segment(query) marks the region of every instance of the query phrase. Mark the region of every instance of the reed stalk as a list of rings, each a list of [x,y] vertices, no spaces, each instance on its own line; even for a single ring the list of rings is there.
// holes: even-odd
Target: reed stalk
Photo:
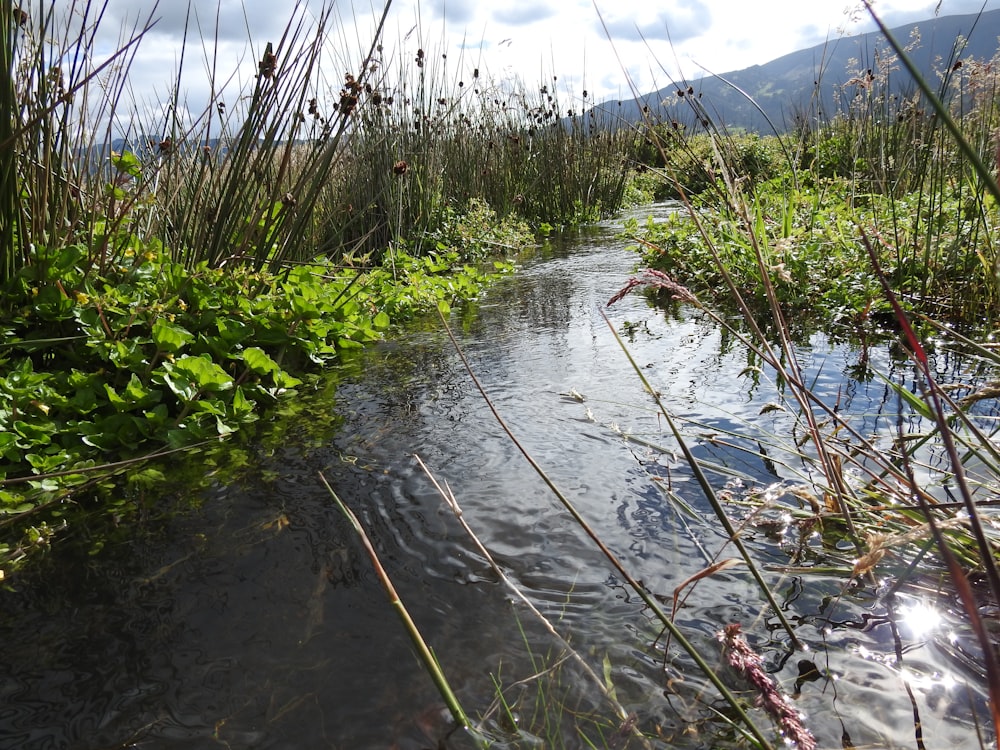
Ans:
[[[610,321],[604,316],[605,321],[644,388],[651,395],[680,449],[700,488],[712,507],[713,511],[727,533],[728,541],[736,547],[743,561],[747,566],[759,589],[766,599],[771,611],[778,620],[796,649],[802,649],[803,646],[759,569],[729,518],[715,491],[702,468],[701,464],[693,454],[670,412],[666,408],[660,396],[650,383]]]
[[[383,588],[394,610],[400,618],[423,666],[427,671],[447,706],[457,726],[469,732],[479,746],[484,748],[489,746],[484,737],[478,736],[454,691],[451,687],[436,657],[419,630],[399,596],[391,579],[382,564],[364,528],[353,512],[338,496],[322,473],[318,476],[338,508],[346,518],[362,543]]]
[[[525,605],[533,615],[557,641],[566,654],[582,669],[584,673],[599,690],[617,714],[625,733],[638,737],[645,748],[650,746],[638,729],[633,716],[620,704],[607,685],[585,660],[556,629],[549,619],[545,617],[524,593],[513,582],[496,562],[491,554],[470,526],[450,487],[446,483],[442,486],[419,456],[415,455],[415,459],[441,497],[453,512],[456,518],[479,552],[511,593]]]
[[[614,553],[607,546],[596,531],[520,442],[505,421],[480,382],[443,315],[439,315],[442,324],[473,383],[498,424],[552,493],[577,524],[587,535],[619,575],[642,600],[651,613],[658,619],[674,640],[689,656],[703,675],[713,686],[731,709],[738,723],[750,734],[763,750],[769,750],[774,747],[762,730],[747,714],[743,705],[722,680],[716,670],[663,609],[651,592],[636,579]]]

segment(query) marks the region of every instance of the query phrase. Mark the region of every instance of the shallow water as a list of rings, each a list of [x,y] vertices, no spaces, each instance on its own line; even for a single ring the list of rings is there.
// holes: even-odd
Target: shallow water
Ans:
[[[384,566],[470,715],[480,718],[500,747],[569,747],[641,745],[615,733],[620,721],[598,685],[563,655],[563,648],[505,588],[442,501],[415,456],[453,490],[471,527],[514,583],[556,626],[658,747],[718,747],[724,727],[709,707],[723,707],[675,643],[664,650],[661,627],[562,508],[491,414],[442,329],[434,327],[364,351],[340,376],[334,394],[314,399],[280,442],[260,441],[240,482],[217,482],[187,510],[148,523],[135,535],[0,600],[0,748],[377,748],[472,747],[469,738],[449,733],[450,721],[363,551],[319,480],[320,471],[366,526]],[[776,396],[765,369],[756,385],[745,371],[755,360],[704,315],[685,309],[669,317],[632,295],[606,311],[604,304],[623,284],[635,263],[608,223],[559,238],[450,323],[472,368],[514,435],[629,569],[670,608],[675,586],[707,565],[727,540],[601,313],[623,337],[636,361],[676,417],[719,488],[789,481],[798,467],[762,459],[753,436],[788,430],[783,413],[759,414]],[[707,653],[718,653],[715,635],[727,623],[739,621],[786,692],[793,693],[821,747],[918,747],[912,717],[917,706],[927,747],[976,747],[973,706],[985,722],[983,680],[960,650],[969,646],[949,613],[929,632],[895,630],[872,586],[845,587],[844,577],[771,573],[778,599],[810,651],[794,651],[743,568],[702,580],[676,617],[683,630]],[[892,401],[882,381],[854,381],[844,375],[858,364],[859,352],[817,336],[801,351],[807,380],[872,433],[895,430]],[[764,565],[789,561],[774,539],[754,528],[746,537]],[[907,379],[906,369],[883,350],[869,352],[877,369]],[[493,704],[500,684],[520,734]],[[899,609],[920,601],[912,591],[895,603]]]

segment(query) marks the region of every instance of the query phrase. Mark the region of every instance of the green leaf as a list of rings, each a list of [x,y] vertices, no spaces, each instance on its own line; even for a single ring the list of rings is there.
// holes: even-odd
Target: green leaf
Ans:
[[[609,696],[614,700],[617,700],[616,689],[612,677],[612,663],[606,652],[602,660],[602,668],[605,685]]]
[[[175,371],[185,374],[203,390],[214,392],[226,390],[233,387],[233,379],[221,366],[214,362],[207,356],[188,356],[176,360],[173,364]]]
[[[374,317],[372,324],[375,329],[380,331],[384,331],[389,328],[390,322],[389,315],[383,311],[381,311]]]
[[[77,389],[69,400],[68,405],[74,409],[78,414],[82,414],[90,412],[97,408],[97,395],[93,388],[89,386],[85,386]]]
[[[137,156],[133,152],[114,153],[113,151],[111,158],[112,163],[118,172],[135,177],[139,177],[141,173],[141,165]]]
[[[118,412],[122,412],[128,410],[128,403],[123,397],[119,395],[112,385],[105,383],[104,386],[105,391],[108,401]]]
[[[13,434],[9,432],[0,432],[0,457],[15,459],[19,456],[19,450],[17,446],[17,437]]]
[[[158,390],[148,388],[134,372],[125,388],[124,397],[131,407],[136,407],[143,408],[157,403],[160,399],[162,392]]]
[[[62,453],[50,454],[28,453],[23,457],[31,466],[34,471],[39,474],[47,473],[59,470],[63,468],[65,457]]]
[[[302,380],[295,377],[283,370],[280,370],[274,374],[273,379],[276,386],[280,389],[290,389],[302,384]]]
[[[138,419],[128,414],[115,414],[94,422],[80,422],[78,426],[84,443],[101,450],[112,451],[119,450],[123,447],[137,448],[143,439],[143,433]]]
[[[218,392],[232,388],[235,382],[218,364],[212,361],[208,355],[202,356],[186,356],[171,362],[164,362],[162,366],[163,380],[174,393],[185,402],[192,402],[201,392]]]
[[[254,402],[247,398],[242,387],[236,387],[231,404],[233,414],[240,420],[246,420],[254,413]]]
[[[54,431],[54,426],[50,421],[43,424],[34,424],[19,420],[13,423],[14,432],[30,443],[36,445],[48,445],[51,441],[51,436]]]
[[[266,375],[280,371],[280,366],[268,355],[261,349],[257,347],[252,347],[245,350],[242,355],[242,358],[247,367],[254,373],[258,375]]]
[[[303,295],[295,294],[290,297],[290,302],[292,310],[296,318],[305,319],[314,319],[320,317],[320,313],[318,307],[311,301],[305,298]]]
[[[916,414],[929,421],[934,421],[934,416],[930,407],[925,401],[914,394],[903,386],[890,380],[880,373],[875,373],[913,409]]]
[[[157,318],[152,325],[152,337],[155,344],[160,351],[171,353],[177,353],[193,339],[193,334],[182,327],[170,322],[163,318]]]
[[[57,321],[71,317],[75,305],[57,286],[44,286],[39,291],[34,300],[35,310],[39,318],[48,321]]]

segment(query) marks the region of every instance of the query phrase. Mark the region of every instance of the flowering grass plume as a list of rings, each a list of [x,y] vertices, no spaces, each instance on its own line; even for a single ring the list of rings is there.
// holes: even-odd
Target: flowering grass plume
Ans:
[[[665,273],[658,270],[648,268],[643,270],[641,274],[630,278],[624,287],[617,292],[608,302],[606,306],[610,306],[619,301],[637,287],[650,287],[654,289],[662,289],[668,291],[673,299],[691,304],[698,305],[698,300],[692,292]]]
[[[757,705],[768,713],[777,723],[784,737],[798,750],[815,750],[817,746],[816,740],[811,733],[802,723],[801,716],[780,691],[775,683],[766,672],[761,658],[751,647],[741,633],[741,626],[736,622],[725,627],[718,637],[724,643],[726,662],[751,684],[758,694]]]

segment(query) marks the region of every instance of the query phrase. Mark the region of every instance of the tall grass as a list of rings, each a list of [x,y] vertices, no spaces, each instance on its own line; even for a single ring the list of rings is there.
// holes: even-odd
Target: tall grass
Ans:
[[[674,123],[648,122],[646,132],[652,145],[643,157],[666,177],[662,193],[679,198],[680,193],[720,214],[711,228],[713,240],[748,299],[765,288],[753,262],[739,269],[740,261],[751,255],[727,252],[738,243],[746,215],[757,225],[771,266],[786,268],[792,281],[776,283],[778,293],[785,303],[809,305],[813,287],[823,279],[848,279],[820,290],[823,305],[839,309],[841,318],[887,312],[855,236],[845,230],[857,216],[878,230],[888,243],[880,247],[880,262],[906,305],[918,304],[940,316],[968,326],[990,326],[1000,315],[1000,258],[995,237],[1000,215],[990,176],[997,162],[999,56],[980,61],[963,54],[964,39],[957,39],[949,55],[937,62],[932,81],[916,81],[902,60],[922,42],[917,36],[894,49],[887,41],[866,60],[854,60],[847,71],[823,71],[835,93],[835,106],[828,112],[815,101],[798,115],[794,130],[767,137],[734,135],[711,117],[711,103],[684,95],[695,125],[688,128]],[[672,261],[688,266],[697,247],[666,247]],[[733,189],[752,196],[748,212],[734,211]],[[819,252],[829,257],[834,267],[808,264]],[[668,242],[699,244],[683,231]],[[856,287],[856,305],[842,291]],[[705,285],[722,281],[707,274]]]
[[[981,167],[998,163],[996,135],[1000,119],[997,95],[999,53],[987,61],[964,57],[965,39],[956,39],[949,55],[937,63],[934,82],[914,75],[917,69],[908,67],[908,57],[922,43],[918,35],[909,40],[887,40],[870,61],[861,61],[840,90],[840,108],[833,118],[816,118],[814,131],[801,131],[803,164],[815,177],[845,179],[858,206],[870,201],[884,205],[882,230],[892,243],[894,255],[885,266],[904,297],[914,296],[943,305],[943,314],[968,321],[977,320],[979,310],[992,311],[1000,299],[997,247],[993,239],[998,221],[996,192],[990,171]]]
[[[287,262],[307,261],[326,252],[335,255],[339,249],[324,244],[331,231],[316,221],[318,204],[326,198],[329,175],[344,161],[346,134],[364,101],[368,77],[374,73],[373,61],[390,4],[385,4],[369,51],[359,61],[328,59],[331,40],[337,29],[332,5],[324,5],[314,17],[301,5],[280,38],[260,49],[250,82],[233,91],[225,72],[209,68],[210,99],[202,113],[189,122],[171,116],[159,141],[148,141],[139,133],[131,146],[142,164],[129,188],[136,194],[147,193],[158,209],[151,229],[176,260],[190,267],[203,262],[213,267],[234,265],[275,271]],[[348,68],[341,83],[328,81],[325,69]],[[170,112],[183,111],[178,77]],[[329,109],[320,115],[320,98]]]
[[[128,85],[125,72],[149,26],[149,22],[123,32],[120,48],[101,64],[93,65],[95,40],[103,16],[89,4],[74,3],[60,12],[53,3],[36,15],[6,2],[0,10],[0,37],[4,76],[0,89],[0,151],[3,161],[0,170],[0,282],[6,282],[31,261],[34,246],[60,247],[77,243],[92,244],[98,224],[104,232],[113,231],[122,219],[113,190],[88,156],[100,153],[110,131],[97,125],[107,121]]]
[[[501,219],[511,216],[540,225],[569,223],[606,215],[621,205],[633,146],[629,131],[596,129],[580,114],[587,97],[565,106],[558,100],[555,79],[532,88],[518,80],[493,81],[472,63],[416,48],[407,58],[387,56],[381,40],[391,2],[385,2],[370,46],[354,61],[337,56],[338,19],[330,2],[313,12],[302,2],[277,40],[252,40],[254,52],[237,70],[221,70],[215,51],[218,43],[189,12],[177,72],[152,112],[138,108],[128,69],[155,20],[150,18],[122,36],[121,49],[99,66],[96,39],[104,17],[88,2],[74,0],[64,12],[25,13],[4,5],[2,98],[0,200],[3,280],[32,262],[31,248],[58,248],[75,242],[87,247],[89,267],[101,273],[128,265],[152,245],[185,266],[242,266],[273,271],[290,262],[357,253],[377,257],[402,242],[413,255],[435,247],[423,241],[449,216],[478,201],[491,207]],[[209,91],[204,103],[187,101],[184,82],[198,64],[204,65]],[[116,138],[123,143],[118,153],[109,149]]]
[[[493,79],[474,62],[420,46],[414,50],[402,42],[396,47],[410,58],[385,62],[377,104],[363,112],[351,134],[349,165],[338,172],[334,191],[352,219],[344,225],[341,243],[378,251],[403,239],[412,238],[411,247],[420,252],[422,235],[435,228],[450,210],[463,210],[471,199],[480,199],[504,216],[512,214],[536,225],[580,222],[608,215],[622,204],[635,136],[627,130],[592,129],[578,108],[560,103],[556,79],[531,87],[520,79]]]
[[[745,345],[759,363],[775,374],[789,440],[773,435],[755,449],[782,468],[787,481],[807,481],[783,507],[804,524],[835,525],[854,553],[835,561],[848,585],[864,585],[877,571],[895,581],[883,598],[891,609],[892,594],[929,570],[946,578],[982,651],[975,656],[990,696],[994,730],[1000,730],[1000,684],[995,639],[980,612],[1000,601],[1000,577],[996,571],[1000,540],[986,518],[1000,486],[1000,462],[993,428],[977,419],[969,408],[991,392],[975,391],[959,402],[935,378],[917,322],[930,327],[939,341],[973,350],[994,368],[999,364],[993,349],[974,340],[985,334],[982,323],[995,321],[998,288],[994,235],[998,189],[992,169],[995,157],[996,83],[990,64],[969,62],[970,75],[957,75],[967,67],[951,60],[936,88],[921,78],[907,58],[907,49],[883,29],[894,54],[913,82],[913,97],[893,99],[878,70],[848,85],[864,88],[844,115],[810,132],[806,160],[786,165],[782,180],[759,185],[726,155],[736,152],[722,126],[709,128],[718,183],[707,204],[696,202],[676,179],[674,186],[685,201],[688,231],[696,231],[705,277],[668,263],[629,284],[654,286],[678,301],[697,306]],[[912,387],[885,373],[864,373],[882,377],[899,405],[897,425],[873,435],[859,429],[848,415],[824,400],[805,379],[783,285],[799,283],[803,293],[816,295],[816,285],[797,274],[811,262],[844,284],[829,248],[833,242],[878,286],[865,288],[866,305],[884,304],[912,363]],[[719,286],[713,303],[701,300],[684,283],[696,282],[699,294],[710,294],[706,276]],[[919,441],[904,433],[905,419],[921,419]],[[955,334],[951,323],[974,323],[972,336]],[[740,312],[738,321],[716,309],[719,302]],[[662,140],[663,163],[671,164],[670,141]],[[846,195],[849,199],[832,209],[826,201]],[[920,739],[919,710],[914,702],[915,732]],[[798,246],[797,258],[788,252],[790,242]],[[800,183],[811,189],[804,201]]]

